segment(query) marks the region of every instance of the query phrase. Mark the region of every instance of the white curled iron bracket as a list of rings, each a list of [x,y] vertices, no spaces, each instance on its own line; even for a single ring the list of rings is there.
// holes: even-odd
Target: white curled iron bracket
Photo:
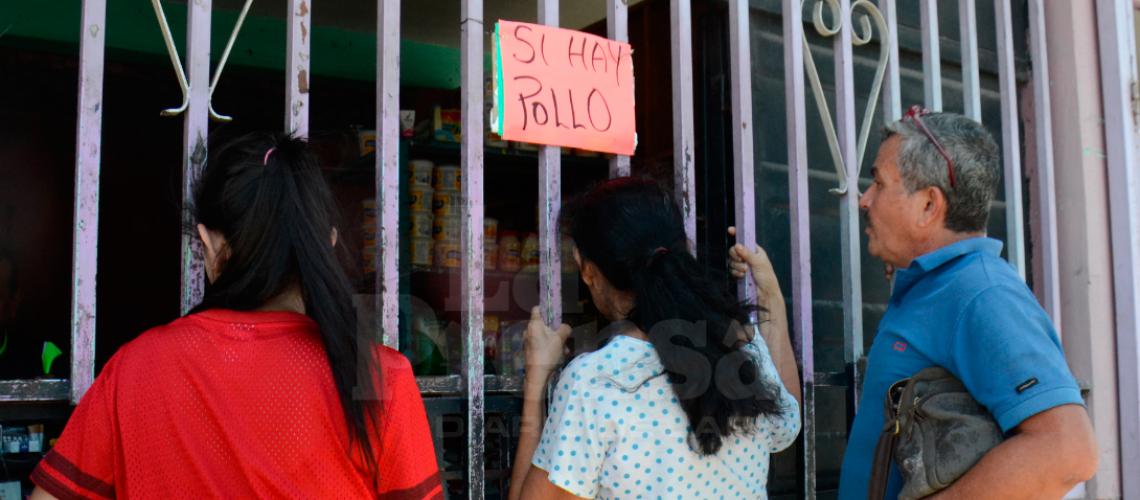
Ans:
[[[872,19],[884,39],[888,29],[884,18],[879,8],[868,0],[858,0],[852,3],[850,13],[840,13],[839,0],[813,0],[813,24],[818,34],[826,38],[834,36],[839,33],[843,22],[853,21],[856,9],[863,9],[864,13],[859,19],[859,29],[852,29],[852,45],[862,46],[871,42],[873,33],[871,25]],[[809,43],[804,36],[803,41],[804,62],[817,106],[829,145],[840,185],[829,192],[836,195],[844,195],[848,192],[847,173],[843,157],[840,151],[834,123],[811,52]],[[858,138],[857,159],[857,171],[862,165],[871,124],[876,108],[890,54],[889,47],[884,43],[880,43],[880,53],[869,99],[864,114]],[[834,27],[828,26],[823,19],[824,3],[833,14],[833,19],[837,22]]]
[[[166,109],[160,113],[164,116],[175,116],[182,113],[188,108],[190,83],[188,82],[163,9],[160,0],[151,0],[153,5],[164,40],[182,92],[183,102],[179,107]],[[210,101],[208,105],[210,118],[215,121],[226,122],[232,121],[232,117],[217,113],[212,106],[212,96],[253,0],[246,0],[233,29],[214,74],[209,89]]]

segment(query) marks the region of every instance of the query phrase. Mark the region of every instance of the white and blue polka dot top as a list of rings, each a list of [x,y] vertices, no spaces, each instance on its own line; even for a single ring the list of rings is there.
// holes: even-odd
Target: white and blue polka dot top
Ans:
[[[782,385],[763,340],[758,336],[743,348],[760,358],[764,377],[780,386],[780,403],[786,410],[780,415],[760,416],[752,430],[727,437],[716,455],[701,456],[688,445],[689,422],[665,376],[662,363],[651,343],[619,334],[600,350],[577,357],[566,367],[557,383],[533,465],[546,471],[552,483],[582,498],[765,498],[770,454],[789,447],[801,430],[799,406]]]

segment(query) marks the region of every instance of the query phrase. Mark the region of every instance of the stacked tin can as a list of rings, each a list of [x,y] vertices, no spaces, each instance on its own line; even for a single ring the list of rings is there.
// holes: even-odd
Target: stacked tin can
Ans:
[[[434,218],[432,207],[434,192],[432,185],[433,171],[434,165],[429,160],[411,160],[409,164],[411,172],[411,179],[409,191],[409,206],[411,217],[411,261],[414,267],[430,267],[433,263],[433,228]]]
[[[461,184],[460,167],[451,165],[434,166],[433,177],[432,212],[434,217],[431,232],[434,246],[433,259],[436,267],[445,268],[458,268],[461,264],[460,240],[462,197],[460,190]]]

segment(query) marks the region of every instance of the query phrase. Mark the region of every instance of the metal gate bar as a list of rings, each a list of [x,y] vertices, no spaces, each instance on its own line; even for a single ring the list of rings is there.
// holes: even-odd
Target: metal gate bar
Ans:
[[[381,334],[384,345],[399,349],[399,250],[400,246],[399,221],[400,212],[399,151],[399,89],[400,27],[400,0],[378,0],[377,37],[376,115],[375,202],[379,215],[376,219],[376,233],[378,240],[375,251],[376,272],[374,293],[375,327]]]
[[[783,0],[783,14],[786,120],[791,214],[792,304],[792,325],[794,329],[794,345],[798,355],[801,372],[803,410],[802,441],[802,452],[804,471],[803,498],[815,499],[816,478],[815,461],[815,412],[811,271],[810,216],[806,126],[806,100],[804,74],[804,38],[800,0]]]
[[[671,64],[672,86],[674,188],[677,201],[681,208],[690,251],[696,255],[696,190],[694,169],[695,153],[695,144],[693,122],[692,48],[690,0],[671,0]]]
[[[71,306],[71,379],[70,396],[72,404],[77,404],[93,382],[94,370],[96,319],[96,282],[98,247],[99,211],[104,64],[106,0],[83,0],[80,40],[80,56],[73,234],[73,276]]]
[[[1136,87],[1138,79],[1132,4],[1124,0],[1098,0],[1096,4],[1107,153],[1109,202],[1111,224],[1118,380],[1122,498],[1140,498],[1140,271],[1140,171],[1137,166],[1140,156],[1140,140],[1136,123]]]
[[[484,496],[484,351],[483,331],[484,309],[484,255],[483,224],[484,220],[483,107],[484,92],[483,71],[483,0],[464,0],[461,9],[460,63],[462,136],[461,141],[462,194],[463,204],[461,214],[461,322],[463,374],[467,404],[467,481],[470,500],[481,500]]]

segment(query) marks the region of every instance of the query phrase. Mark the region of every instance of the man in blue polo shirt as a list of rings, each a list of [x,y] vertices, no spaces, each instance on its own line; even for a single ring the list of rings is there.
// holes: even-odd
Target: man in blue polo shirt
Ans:
[[[1068,368],[1053,324],[1013,268],[1000,257],[1002,242],[984,236],[990,207],[1000,178],[998,148],[990,135],[978,122],[950,113],[929,114],[915,107],[902,120],[889,125],[873,168],[874,183],[859,200],[865,215],[869,252],[897,271],[889,304],[870,349],[862,399],[848,441],[841,472],[840,499],[867,499],[874,449],[884,423],[884,401],[888,386],[929,366],[942,366],[961,379],[972,395],[992,413],[1007,438],[953,485],[938,494],[939,498],[1058,498],[1096,472],[1097,446],[1078,386]],[[903,484],[893,463],[886,498],[896,498]]]

